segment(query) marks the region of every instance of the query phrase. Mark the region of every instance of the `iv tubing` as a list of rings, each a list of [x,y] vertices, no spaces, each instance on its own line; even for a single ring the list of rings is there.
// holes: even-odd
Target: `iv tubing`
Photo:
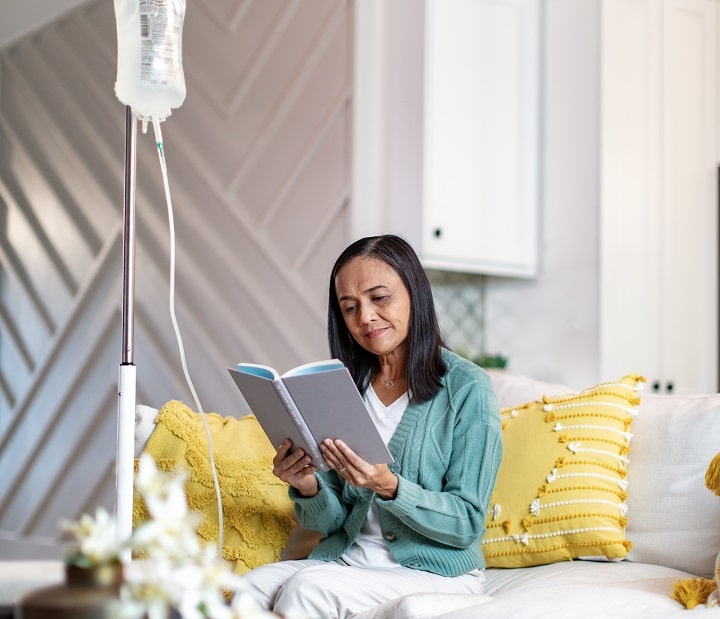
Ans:
[[[224,520],[221,492],[215,464],[211,433],[202,407],[187,367],[185,351],[175,312],[175,235],[173,210],[160,123],[157,119],[153,118],[152,121],[163,179],[164,188],[167,205],[170,240],[170,286],[169,299],[170,315],[176,337],[185,378],[194,400],[197,411],[201,415],[207,436],[210,468],[213,478],[218,508],[218,556],[222,559]]]

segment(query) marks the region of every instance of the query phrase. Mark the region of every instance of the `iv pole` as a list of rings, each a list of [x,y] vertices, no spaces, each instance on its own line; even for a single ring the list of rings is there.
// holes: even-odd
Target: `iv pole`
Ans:
[[[135,210],[137,122],[130,106],[126,106],[123,229],[122,353],[122,360],[119,368],[116,473],[116,521],[118,541],[123,544],[129,540],[132,533],[134,458],[135,409],[136,399],[136,367],[134,363],[134,300],[135,278]],[[123,549],[121,559],[125,561],[130,561],[130,548]]]

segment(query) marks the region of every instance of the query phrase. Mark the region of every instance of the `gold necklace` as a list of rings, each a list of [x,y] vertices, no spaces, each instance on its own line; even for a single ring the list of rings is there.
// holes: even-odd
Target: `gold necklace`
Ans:
[[[387,390],[391,390],[394,386],[396,382],[402,380],[402,375],[397,378],[393,380],[394,379],[386,378],[381,373],[380,377],[384,383],[384,385]]]

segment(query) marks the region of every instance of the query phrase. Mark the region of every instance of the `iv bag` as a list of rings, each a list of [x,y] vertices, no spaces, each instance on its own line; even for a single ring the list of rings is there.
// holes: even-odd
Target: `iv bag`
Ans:
[[[185,98],[186,92],[182,63],[182,30],[186,4],[186,0],[114,0],[117,34],[118,53],[117,76],[114,92],[121,102],[131,107],[138,119],[142,121],[144,131],[149,120],[164,121],[171,113],[171,109],[180,107]]]

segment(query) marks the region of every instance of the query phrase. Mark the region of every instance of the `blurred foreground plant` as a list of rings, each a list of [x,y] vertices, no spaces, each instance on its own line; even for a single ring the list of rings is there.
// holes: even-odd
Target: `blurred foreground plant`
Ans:
[[[173,474],[159,471],[150,454],[142,454],[135,487],[145,502],[149,518],[136,527],[129,540],[118,540],[115,520],[102,508],[98,509],[94,518],[86,513],[76,522],[62,521],[59,526],[73,537],[73,545],[66,562],[80,567],[91,568],[111,563],[119,563],[123,552],[129,548],[141,559],[131,561],[124,566],[124,577],[120,592],[120,618],[125,619],[168,619],[174,613],[185,619],[277,619],[277,615],[264,610],[244,591],[241,577],[233,572],[231,564],[219,557],[216,547],[202,544],[196,532],[202,516],[188,508],[184,487],[187,473]]]

